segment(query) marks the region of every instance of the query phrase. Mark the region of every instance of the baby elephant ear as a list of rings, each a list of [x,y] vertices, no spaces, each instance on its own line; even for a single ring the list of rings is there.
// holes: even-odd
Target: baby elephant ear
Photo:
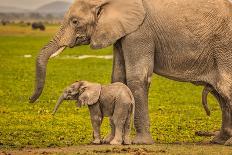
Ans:
[[[96,103],[97,103],[98,100],[100,96],[101,89],[101,85],[99,84],[91,83],[87,83],[87,82],[80,88],[83,89],[79,91],[82,92],[80,96],[79,95],[78,103],[79,101],[81,105],[87,104],[88,105],[92,105]]]

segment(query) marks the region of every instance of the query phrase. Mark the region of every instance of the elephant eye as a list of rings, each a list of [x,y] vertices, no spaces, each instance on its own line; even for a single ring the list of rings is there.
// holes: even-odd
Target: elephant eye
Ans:
[[[73,20],[72,18],[72,22],[75,26],[76,25],[79,23],[77,19],[75,17]]]

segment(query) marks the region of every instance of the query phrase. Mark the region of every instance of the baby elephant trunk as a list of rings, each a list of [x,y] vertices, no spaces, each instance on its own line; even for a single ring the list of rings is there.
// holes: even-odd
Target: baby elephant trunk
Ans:
[[[59,98],[55,107],[52,114],[55,115],[55,114],[58,109],[60,105],[63,101],[65,99],[64,96],[65,95],[61,95]]]

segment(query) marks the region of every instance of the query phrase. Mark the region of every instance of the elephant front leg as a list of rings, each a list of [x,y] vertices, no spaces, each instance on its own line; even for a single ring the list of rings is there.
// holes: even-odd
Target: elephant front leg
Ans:
[[[102,122],[102,118],[103,119],[101,114],[100,109],[99,109],[93,106],[96,106],[94,105],[90,106],[89,106],[91,118],[91,122],[93,129],[93,139],[92,143],[95,144],[101,144],[100,128]]]
[[[134,125],[136,129],[136,136],[133,140],[132,143],[137,144],[153,144],[154,142],[151,136],[150,131],[150,125],[148,109],[148,92],[147,83],[142,81],[136,80],[131,80],[133,81],[128,81],[128,85],[132,92],[134,96],[135,100],[135,106],[134,121]]]
[[[148,93],[151,80],[151,78],[153,71],[153,55],[148,53],[152,53],[151,51],[147,53],[139,54],[143,51],[138,51],[134,50],[137,51],[132,56],[133,51],[127,51],[131,53],[131,55],[125,55],[126,70],[127,86],[129,87],[133,94],[135,101],[135,102],[134,125],[136,129],[136,136],[133,140],[132,143],[137,144],[153,144],[154,142],[150,133],[150,123],[148,109]],[[145,57],[144,54],[146,54],[147,55]],[[136,49],[138,50],[139,48]]]
[[[95,119],[91,119],[93,130],[93,139],[92,143],[95,144],[101,144],[100,128],[101,124],[102,120],[101,122],[101,118],[93,118]]]
[[[126,84],[126,76],[125,67],[125,63],[123,55],[123,53],[120,41],[116,42],[118,43],[115,43],[113,51],[114,52],[113,57],[114,57],[113,60],[113,66],[112,75],[111,79],[112,83],[115,82],[121,82],[125,84]]]

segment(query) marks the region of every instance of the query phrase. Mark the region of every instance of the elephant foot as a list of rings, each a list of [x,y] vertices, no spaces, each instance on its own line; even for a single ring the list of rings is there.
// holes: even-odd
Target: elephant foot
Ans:
[[[114,135],[110,134],[104,138],[103,141],[104,144],[108,144],[114,139]]]
[[[130,138],[125,138],[123,142],[124,145],[130,145],[131,143],[131,142]]]
[[[151,136],[150,133],[146,133],[148,134],[137,134],[135,138],[133,139],[132,143],[135,144],[142,144],[149,145],[154,144],[154,141]]]
[[[92,141],[92,144],[97,145],[101,144],[101,140],[100,139],[96,139]]]
[[[228,139],[224,144],[224,145],[228,146],[232,146],[232,137]]]
[[[214,137],[211,141],[211,143],[216,144],[221,144],[222,145],[226,143],[228,139],[228,138],[225,137],[227,136],[223,136],[223,135],[219,133],[219,134]]]
[[[112,145],[121,145],[122,144],[122,140],[116,139],[115,138],[109,143]]]

